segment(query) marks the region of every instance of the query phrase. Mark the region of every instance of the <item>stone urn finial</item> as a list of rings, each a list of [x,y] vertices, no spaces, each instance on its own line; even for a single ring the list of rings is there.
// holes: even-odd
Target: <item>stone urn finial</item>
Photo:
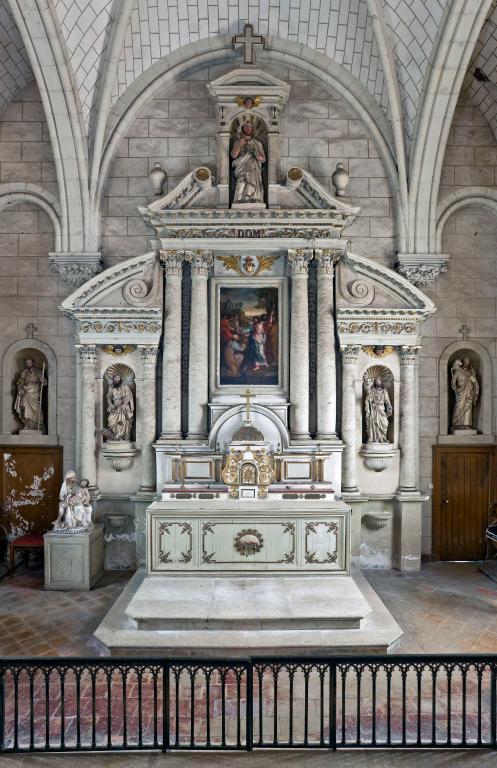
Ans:
[[[149,176],[152,186],[155,195],[161,195],[162,193],[164,184],[167,178],[167,174],[162,168],[160,163],[156,162],[154,166],[150,172],[149,171]]]
[[[331,178],[332,183],[335,188],[336,196],[345,196],[345,190],[349,182],[349,176],[342,162],[338,162],[335,170]]]

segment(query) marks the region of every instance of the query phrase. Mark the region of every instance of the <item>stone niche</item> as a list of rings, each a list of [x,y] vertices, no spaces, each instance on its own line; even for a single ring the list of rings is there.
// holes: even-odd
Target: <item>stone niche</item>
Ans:
[[[56,396],[57,378],[57,366],[56,357],[52,349],[45,343],[33,337],[17,341],[6,350],[3,360],[3,368],[2,433],[1,438],[4,443],[57,444]],[[32,359],[36,368],[43,370],[47,383],[42,392],[41,412],[43,417],[41,429],[41,434],[20,435],[19,432],[23,426],[14,409],[17,390],[17,383],[19,376],[24,368],[26,359]]]
[[[488,351],[483,345],[466,339],[457,341],[446,347],[439,360],[439,414],[440,431],[437,441],[441,443],[452,443],[493,442],[494,436],[492,412],[492,362]],[[479,386],[479,394],[477,402],[473,407],[473,416],[472,425],[477,434],[472,433],[464,434],[451,434],[451,424],[455,398],[451,383],[451,371],[455,360],[468,358],[474,369]]]

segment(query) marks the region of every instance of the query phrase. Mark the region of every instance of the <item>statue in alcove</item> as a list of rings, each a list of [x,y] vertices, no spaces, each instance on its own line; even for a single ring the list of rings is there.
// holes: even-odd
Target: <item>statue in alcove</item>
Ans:
[[[475,370],[471,363],[469,357],[462,359],[455,359],[451,368],[451,385],[455,399],[451,423],[452,431],[467,430],[473,430],[473,410],[479,398],[479,385]]]
[[[42,409],[42,396],[43,388],[47,383],[45,376],[45,368],[44,364],[41,370],[36,367],[32,358],[25,359],[25,367],[20,374],[16,383],[17,390],[14,405],[14,409],[23,425],[23,430],[36,431],[41,431],[44,421]]]
[[[363,379],[365,392],[364,403],[365,422],[367,439],[367,443],[389,443],[387,435],[389,424],[393,411],[388,392],[384,384],[383,379],[379,376],[371,378],[366,371]]]
[[[133,393],[128,383],[123,381],[120,374],[116,370],[113,374],[107,392],[107,429],[105,435],[106,440],[110,442],[115,441],[123,441],[130,442],[134,419],[134,400]]]
[[[254,135],[254,125],[246,120],[242,125],[240,132],[233,146],[231,153],[233,170],[236,181],[233,203],[264,203],[264,188],[262,176],[262,166],[266,161],[266,156],[262,144]]]

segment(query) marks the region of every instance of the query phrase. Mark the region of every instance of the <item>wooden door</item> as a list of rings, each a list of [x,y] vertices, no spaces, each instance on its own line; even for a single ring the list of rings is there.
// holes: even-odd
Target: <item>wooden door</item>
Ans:
[[[485,533],[493,500],[495,459],[493,446],[434,446],[433,533],[433,558],[443,560],[480,560],[486,557],[486,546]]]
[[[39,535],[49,530],[58,513],[58,497],[62,480],[62,447],[53,446],[0,446],[0,522],[6,530],[9,538],[30,534]]]

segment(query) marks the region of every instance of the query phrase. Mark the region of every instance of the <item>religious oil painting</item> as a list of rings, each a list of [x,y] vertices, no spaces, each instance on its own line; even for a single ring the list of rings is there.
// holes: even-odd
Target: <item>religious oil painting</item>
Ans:
[[[279,350],[278,287],[267,287],[221,286],[219,298],[220,304],[219,313],[220,385],[279,385]]]

